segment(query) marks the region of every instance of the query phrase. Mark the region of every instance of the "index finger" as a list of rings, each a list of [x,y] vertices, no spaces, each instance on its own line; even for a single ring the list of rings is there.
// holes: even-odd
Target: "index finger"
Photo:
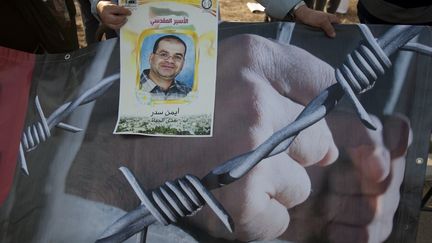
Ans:
[[[111,8],[113,14],[120,15],[124,15],[129,16],[131,15],[131,11],[128,9],[124,7],[120,6],[113,6],[112,9]]]
[[[332,14],[328,14],[328,18],[331,23],[336,24],[340,24],[341,22],[341,21],[336,15]]]
[[[374,116],[371,117],[377,126],[377,130],[370,130],[363,126],[353,114],[341,112],[334,113],[327,117],[335,140],[336,144],[346,150],[350,156],[355,166],[364,177],[373,182],[381,182],[389,175],[390,169],[390,152],[385,145],[383,139],[383,126],[380,120]],[[350,136],[346,136],[346,134],[350,134]]]
[[[331,16],[329,15],[327,19],[321,23],[320,27],[326,34],[328,36],[332,38],[336,37],[336,33],[334,28],[332,24],[335,19]]]

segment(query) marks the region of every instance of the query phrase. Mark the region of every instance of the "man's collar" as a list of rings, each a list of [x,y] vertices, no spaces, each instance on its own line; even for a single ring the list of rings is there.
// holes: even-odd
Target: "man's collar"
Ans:
[[[150,79],[149,74],[150,70],[148,69],[147,69],[143,71],[141,77],[141,89],[145,92],[151,92],[155,87],[159,87],[160,88],[154,81]],[[169,89],[172,87],[177,85],[177,81],[175,79],[168,88]]]
[[[144,92],[150,92],[156,87],[158,86],[148,77],[148,76],[144,74],[144,76],[141,80],[141,87]]]

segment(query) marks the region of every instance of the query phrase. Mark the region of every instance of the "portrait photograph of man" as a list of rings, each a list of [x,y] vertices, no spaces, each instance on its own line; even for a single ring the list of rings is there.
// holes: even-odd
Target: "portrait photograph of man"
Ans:
[[[167,35],[155,34],[144,39],[141,50],[140,77],[138,88],[141,92],[149,93],[152,100],[160,101],[167,100],[177,100],[186,97],[193,87],[194,77],[195,52],[192,41],[187,35]]]
[[[152,2],[140,5],[121,30],[120,55],[120,87],[118,119],[114,133],[156,136],[212,136],[212,131],[216,84],[217,50],[217,18],[214,14],[214,9],[202,12],[202,8],[196,8],[197,4],[170,2],[171,4]],[[149,21],[143,21],[142,16],[148,16]]]

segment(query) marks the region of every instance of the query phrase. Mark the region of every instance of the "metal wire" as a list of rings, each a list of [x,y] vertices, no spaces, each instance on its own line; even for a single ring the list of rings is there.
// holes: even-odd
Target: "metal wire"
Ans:
[[[60,122],[71,114],[78,107],[93,101],[106,92],[112,85],[115,81],[119,80],[120,74],[114,74],[102,80],[96,85],[82,94],[72,101],[64,104],[58,108],[47,118],[45,116],[40,103],[38,96],[35,97],[35,103],[37,114],[40,120],[26,127],[23,132],[19,149],[19,159],[22,171],[27,175],[29,175],[27,164],[25,156],[25,152],[28,152],[34,149],[41,143],[47,140],[51,135],[50,130],[56,126],[64,130],[71,132],[78,132],[83,130],[70,125]]]
[[[401,48],[402,50],[413,51],[426,55],[432,56],[432,47],[427,46],[417,43],[408,43],[402,47]]]
[[[197,177],[190,175],[185,176],[172,181],[168,181],[163,185],[146,193],[142,189],[139,185],[134,175],[125,167],[121,167],[120,169],[140,199],[142,205],[136,209],[120,218],[110,227],[104,232],[97,242],[122,242],[143,229],[143,225],[148,225],[154,222],[148,219],[142,220],[151,216],[160,223],[164,225],[175,223],[181,218],[194,215],[198,211],[205,205],[208,205],[224,224],[229,231],[232,232],[234,225],[232,220],[229,215],[221,205],[214,197],[209,190],[205,188]]]

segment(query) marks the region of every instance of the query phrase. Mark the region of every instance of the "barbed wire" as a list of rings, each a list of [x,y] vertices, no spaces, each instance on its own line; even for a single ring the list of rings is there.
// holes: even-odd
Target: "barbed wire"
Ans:
[[[25,153],[33,150],[41,143],[47,140],[51,135],[50,129],[57,127],[66,131],[75,133],[83,130],[79,128],[62,122],[60,122],[72,113],[80,106],[93,101],[103,94],[112,86],[115,81],[119,80],[121,74],[117,73],[101,80],[98,84],[84,92],[72,101],[66,103],[57,108],[48,118],[46,118],[40,104],[39,98],[36,94],[35,100],[35,104],[37,115],[39,120],[31,124],[24,129],[19,147],[19,160],[22,171],[27,175],[29,175],[28,167],[26,162]]]

